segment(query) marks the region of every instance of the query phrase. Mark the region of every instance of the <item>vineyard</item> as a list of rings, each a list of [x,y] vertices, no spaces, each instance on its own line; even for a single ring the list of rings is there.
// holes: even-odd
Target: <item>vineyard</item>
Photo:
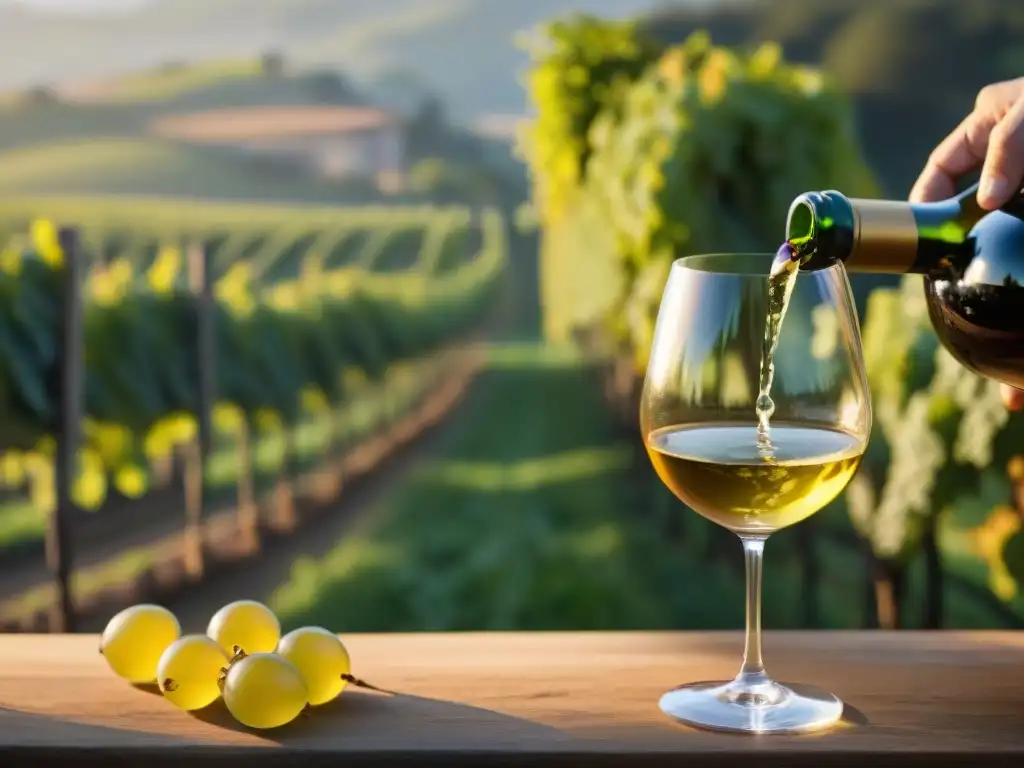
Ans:
[[[556,340],[580,339],[591,352],[614,360],[604,379],[626,434],[639,443],[638,400],[665,280],[674,259],[696,253],[766,252],[766,265],[782,234],[785,212],[794,196],[806,190],[839,189],[851,196],[876,197],[878,187],[859,145],[849,98],[819,70],[785,61],[780,46],[768,42],[752,50],[717,45],[701,30],[675,42],[658,39],[638,24],[579,15],[551,22],[534,39],[527,88],[537,116],[523,136],[521,151],[532,172],[534,209],[543,229],[542,278],[546,336]],[[901,284],[884,276],[854,282],[875,416],[868,455],[846,493],[832,508],[778,540],[793,544],[786,559],[798,567],[804,626],[1020,626],[1024,615],[1024,456],[1019,455],[1024,418],[1003,409],[996,385],[964,371],[939,345],[922,306],[921,280],[908,277]],[[729,534],[710,531],[701,559],[724,562],[736,547]],[[783,333],[813,345],[810,317],[790,310]],[[842,594],[856,609],[838,617],[826,584],[857,574]],[[643,509],[666,508],[665,491],[647,471]],[[683,528],[666,512],[667,525],[678,533]]]
[[[0,510],[0,547],[7,568],[24,572],[26,560],[39,559],[54,517],[76,541],[109,545],[109,538],[145,524],[137,518],[161,513],[183,520],[180,491],[163,505],[156,503],[165,488],[185,488],[185,519],[220,499],[251,509],[251,495],[346,447],[365,443],[396,425],[465,366],[450,356],[485,323],[495,302],[507,256],[505,222],[497,211],[460,208],[317,208],[130,199],[0,199],[0,360],[0,408],[4,414],[2,476],[6,503]],[[77,397],[82,427],[68,475],[68,499],[61,498],[60,447],[76,437],[64,434],[61,420]],[[81,296],[80,323],[71,330],[83,350],[80,376],[67,370],[69,296]],[[189,483],[188,466],[200,473]]]
[[[656,478],[639,434],[638,399],[667,270],[678,256],[699,252],[775,250],[792,197],[813,188],[874,197],[879,188],[859,144],[851,102],[821,71],[786,61],[775,44],[744,50],[716,45],[701,31],[671,43],[633,23],[578,16],[550,23],[534,37],[526,88],[536,116],[520,135],[534,199],[513,213],[521,188],[489,197],[487,172],[470,180],[461,162],[425,160],[410,174],[416,200],[500,199],[501,209],[460,205],[320,207],[299,193],[280,204],[152,196],[0,196],[0,630],[96,628],[98,618],[139,599],[165,602],[194,620],[229,592],[266,601],[291,625],[307,622],[347,631],[735,627],[742,621],[743,563],[734,536],[687,512]],[[846,493],[815,517],[770,540],[764,597],[766,624],[775,627],[1024,627],[1024,415],[1006,413],[995,386],[965,372],[940,348],[922,307],[919,280],[884,277],[853,280],[875,413],[869,452]],[[20,156],[9,190],[82,189],[22,183],[56,164],[93,183],[82,147],[178,195],[173,178],[217,177],[228,197],[250,186],[197,155],[91,140]],[[797,308],[786,317],[787,344],[815,344],[816,320]],[[721,392],[742,390],[722,366],[713,383]]]
[[[735,537],[687,510],[657,480],[635,431],[624,435],[599,386],[601,363],[565,349],[521,344],[492,344],[486,365],[461,409],[459,424],[425,467],[410,476],[331,546],[292,564],[289,576],[258,597],[270,604],[288,629],[314,623],[347,632],[720,628],[743,626],[743,560]],[[862,625],[858,588],[859,562],[856,551],[843,545],[843,509],[834,507],[814,519],[818,543],[815,554],[825,561],[810,591],[800,556],[800,527],[779,534],[770,541],[764,595],[765,620],[772,629],[808,626],[802,596],[812,591],[817,625],[848,628]]]

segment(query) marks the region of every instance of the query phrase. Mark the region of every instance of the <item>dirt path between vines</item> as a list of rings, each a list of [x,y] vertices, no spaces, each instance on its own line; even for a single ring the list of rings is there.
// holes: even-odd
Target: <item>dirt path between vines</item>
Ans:
[[[275,589],[287,581],[294,563],[302,557],[322,558],[348,533],[353,525],[378,504],[410,474],[437,454],[439,448],[459,427],[465,403],[479,385],[479,380],[474,378],[456,404],[422,437],[389,459],[386,466],[368,473],[349,488],[335,507],[282,539],[269,542],[258,556],[241,560],[194,586],[184,587],[174,596],[161,602],[177,615],[185,632],[204,632],[210,617],[222,605],[237,599],[253,599],[266,602]],[[101,632],[108,617],[96,615],[82,619],[80,631]]]
[[[156,535],[141,552],[126,552],[124,557],[97,565],[93,572],[82,569],[84,557],[76,561],[76,577],[86,580],[74,589],[78,620],[74,631],[98,631],[118,609],[136,602],[166,603],[202,595],[252,562],[250,573],[258,573],[276,563],[289,563],[307,541],[333,541],[346,524],[375,498],[375,489],[386,489],[417,460],[433,450],[435,436],[458,410],[486,361],[486,345],[476,341],[451,349],[441,357],[442,383],[417,406],[382,433],[294,478],[294,495],[283,486],[284,496],[276,493],[262,497],[256,516],[259,534],[245,524],[253,520],[228,507],[205,518],[202,534],[206,560],[202,575],[191,575],[186,567],[185,535],[180,527],[175,531],[159,531],[156,525],[144,526],[145,534]],[[53,584],[49,580],[0,602],[0,631],[50,631]],[[103,545],[123,544],[126,536],[111,536]],[[7,587],[5,580],[0,573],[0,587]],[[142,532],[124,532],[132,538]]]

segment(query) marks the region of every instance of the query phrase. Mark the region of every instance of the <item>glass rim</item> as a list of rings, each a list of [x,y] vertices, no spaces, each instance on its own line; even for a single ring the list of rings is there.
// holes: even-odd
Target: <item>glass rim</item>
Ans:
[[[716,275],[768,279],[770,268],[776,254],[765,251],[757,252],[749,251],[747,252],[718,252],[686,255],[673,260],[671,267],[672,271],[681,270]],[[827,274],[842,268],[841,263],[837,263],[813,271]],[[719,265],[728,262],[724,260],[731,260],[732,268],[724,269]]]

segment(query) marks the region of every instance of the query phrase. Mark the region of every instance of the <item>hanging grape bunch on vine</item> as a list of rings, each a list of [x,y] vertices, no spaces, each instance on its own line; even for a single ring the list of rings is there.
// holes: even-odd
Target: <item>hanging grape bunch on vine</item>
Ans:
[[[617,316],[631,319],[628,327],[619,329],[631,339],[640,366],[645,365],[660,293],[651,287],[661,282],[670,261],[685,254],[720,251],[755,251],[779,238],[779,214],[801,189],[835,187],[869,193],[874,186],[853,137],[846,99],[827,87],[818,72],[785,64],[778,46],[767,44],[747,56],[716,45],[703,33],[695,33],[682,44],[670,49],[630,88],[618,110],[605,110],[596,120],[591,133],[594,149],[586,182],[589,194],[599,201],[617,236],[625,289]]]
[[[609,320],[636,354],[638,369],[644,368],[656,311],[668,264],[679,255],[718,250],[754,250],[779,238],[780,214],[796,194],[808,188],[841,188],[853,194],[870,194],[875,188],[855,140],[847,100],[828,86],[817,71],[785,64],[778,46],[766,45],[748,55],[713,45],[706,33],[695,33],[683,43],[667,48],[646,38],[635,25],[575,16],[544,28],[543,45],[534,46],[528,85],[538,116],[523,138],[542,220],[550,226],[570,205],[598,209],[615,242],[623,279],[621,301],[609,311]]]
[[[898,289],[876,289],[870,297],[863,327],[863,345],[875,412],[874,429],[864,463],[847,492],[847,505],[853,524],[868,545],[872,560],[873,600],[879,625],[898,626],[908,623],[934,627],[943,626],[946,567],[942,560],[942,536],[959,536],[975,549],[974,555],[985,561],[990,573],[989,586],[997,596],[1007,597],[1006,573],[1024,575],[1024,548],[1013,534],[1019,529],[991,522],[1005,519],[1008,509],[1015,509],[1020,491],[1014,478],[1022,462],[1013,460],[1024,441],[1024,417],[1009,414],[1001,402],[998,383],[972,374],[940,346],[929,321],[920,277],[907,276]],[[919,621],[905,604],[909,567],[921,551],[925,567],[925,601]],[[998,529],[999,541],[990,546],[985,529]]]
[[[586,15],[575,15],[543,25],[534,39],[527,40],[525,45],[535,63],[528,74],[526,86],[531,100],[538,108],[537,119],[522,133],[520,150],[533,171],[535,201],[543,221],[550,223],[562,214],[584,178],[592,149],[588,135],[597,113],[617,100],[617,94],[641,74],[660,52],[660,46],[639,34],[634,22],[603,21]]]

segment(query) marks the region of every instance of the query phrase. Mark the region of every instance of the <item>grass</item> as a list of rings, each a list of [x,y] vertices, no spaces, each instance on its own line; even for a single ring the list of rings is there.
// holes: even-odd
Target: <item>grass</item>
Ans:
[[[164,67],[141,71],[107,81],[90,94],[95,99],[110,103],[119,102],[168,101],[201,89],[242,80],[263,79],[261,61],[254,59],[224,59],[173,67]]]
[[[397,367],[382,385],[360,398],[356,411],[350,406],[327,416],[309,419],[294,430],[295,462],[299,470],[310,468],[323,458],[332,438],[348,446],[372,434],[390,415],[406,413],[430,379],[428,369],[433,363],[429,360]],[[72,587],[78,599],[87,599],[96,593],[123,584],[153,564],[160,554],[160,545],[134,547],[98,565],[74,570]],[[7,504],[0,512],[0,556],[5,548],[24,545],[29,540],[41,541],[45,533],[46,517],[26,502]],[[213,503],[232,495],[239,477],[240,461],[234,446],[213,453],[206,469],[206,478]],[[286,436],[279,432],[263,436],[254,447],[253,468],[257,487],[268,487],[280,470]],[[54,586],[47,582],[0,604],[0,613],[6,617],[27,616],[51,605],[54,598]]]
[[[316,623],[341,631],[490,630],[511,629],[735,628],[742,623],[743,585],[738,569],[743,559],[737,542],[733,558],[709,561],[701,553],[713,526],[672,501],[667,513],[682,515],[684,535],[667,536],[650,510],[636,508],[630,485],[637,482],[630,444],[623,442],[611,421],[592,366],[567,348],[514,345],[493,347],[489,367],[461,414],[462,424],[432,462],[406,481],[323,558],[297,560],[289,580],[270,599],[287,627]],[[800,619],[793,597],[799,594],[799,573],[786,551],[788,538],[780,537],[769,551],[765,601],[769,626],[797,626]],[[824,588],[823,604],[830,626],[854,626],[858,617],[849,610],[851,584],[841,567]],[[639,482],[652,482],[654,473],[640,473]]]
[[[610,422],[592,366],[569,349],[549,346],[493,346],[488,369],[461,414],[461,424],[431,462],[405,481],[323,557],[298,559],[287,582],[278,587],[270,601],[287,627],[316,623],[340,631],[388,631],[721,628],[742,627],[744,592],[740,543],[682,506],[663,488],[637,502],[636,484],[657,484],[653,474],[631,466],[630,451]],[[841,499],[814,519],[814,550],[821,574],[817,587],[819,627],[833,629],[862,627],[867,574],[863,553],[835,533],[851,530]],[[765,628],[802,628],[805,587],[795,529],[773,536],[766,552],[763,607]],[[1002,619],[951,582],[947,586],[948,625],[961,627],[1002,626]],[[923,605],[921,562],[912,563],[907,626],[919,625],[918,606]],[[709,545],[717,536],[721,552],[709,557]],[[665,521],[675,522],[675,533],[666,533]]]
[[[629,586],[629,528],[616,519],[614,499],[621,482],[625,458],[611,436],[611,426],[586,384],[589,368],[563,353],[519,347],[497,349],[482,382],[461,415],[463,425],[436,461],[414,476],[372,514],[363,533],[342,542],[320,562],[298,561],[291,581],[276,593],[272,602],[288,625],[311,621],[348,630],[537,628],[568,621],[570,625],[603,625],[628,605],[646,615],[644,588]]]
[[[46,524],[45,516],[27,499],[17,499],[9,502],[0,507],[0,553],[13,547],[19,547],[30,541],[42,542],[45,534]]]
[[[93,138],[61,141],[11,150],[0,154],[0,194],[19,194],[184,196],[229,199],[284,199],[306,201],[344,199],[345,190],[340,185],[313,179],[298,169],[267,167],[224,150],[200,148],[163,140],[144,138]]]
[[[425,226],[436,221],[440,211],[456,209],[427,205],[311,205],[301,202],[279,203],[245,200],[206,200],[170,195],[137,196],[117,193],[93,194],[8,192],[0,192],[0,220],[28,220],[44,215],[55,220],[87,222],[100,221],[114,225],[139,228],[143,222],[147,231],[180,231],[186,229],[197,231],[229,231],[241,228],[253,233],[285,227],[295,229],[317,229],[359,226],[372,227],[421,224]]]
[[[613,240],[604,224],[590,212],[581,208],[570,213],[571,219],[545,229],[541,242],[539,274],[545,339],[555,342],[562,342],[571,337],[574,326],[585,326],[599,320],[615,303],[622,284],[618,261],[611,247]]]
[[[664,488],[638,504],[635,485],[657,483],[652,475],[633,467],[630,444],[623,442],[606,410],[592,365],[570,347],[502,343],[491,347],[488,368],[460,413],[460,422],[431,462],[403,481],[322,558],[297,559],[287,583],[281,584],[269,600],[287,628],[311,623],[346,632],[365,631],[741,628],[744,593],[740,547],[730,536],[680,505]],[[817,593],[820,628],[857,628],[864,625],[863,604],[867,574],[862,553],[835,534],[850,531],[841,500],[804,525],[815,525],[814,549],[821,573]],[[770,629],[802,627],[804,591],[795,529],[774,536],[765,551],[764,626]],[[948,627],[1001,627],[1002,619],[949,581],[946,586]],[[80,575],[84,589],[97,589],[132,574],[147,561],[140,549]],[[922,563],[911,563],[907,625],[916,627],[923,594]],[[330,426],[323,420],[309,423],[296,442],[311,455],[320,454]],[[269,441],[258,450],[257,464],[274,468],[280,448]],[[231,482],[230,456],[211,461],[210,474]],[[42,587],[23,598],[22,607],[40,607],[49,594]],[[947,565],[965,576],[964,563],[950,551]],[[709,559],[709,543],[716,535],[725,548]],[[671,518],[679,524],[675,533],[667,533],[664,523]]]
[[[154,547],[138,547],[124,552],[110,560],[94,567],[75,570],[71,578],[71,589],[79,600],[88,599],[94,595],[125,584],[152,565],[157,554]],[[5,619],[26,618],[53,605],[57,595],[53,583],[46,583],[33,588],[0,607]]]
[[[268,485],[280,471],[289,439],[294,449],[293,460],[298,468],[310,467],[323,457],[332,442],[349,445],[372,434],[391,414],[407,412],[412,402],[423,392],[424,382],[429,381],[429,360],[393,366],[381,384],[353,394],[350,400],[333,413],[308,414],[289,434],[283,431],[266,432],[255,437],[252,452],[254,480],[258,486]],[[48,517],[27,499],[15,499],[0,506],[0,558],[5,551],[20,550],[28,546],[41,546],[45,536]],[[240,478],[242,463],[234,435],[220,435],[205,468],[205,481],[213,502],[229,503]]]

